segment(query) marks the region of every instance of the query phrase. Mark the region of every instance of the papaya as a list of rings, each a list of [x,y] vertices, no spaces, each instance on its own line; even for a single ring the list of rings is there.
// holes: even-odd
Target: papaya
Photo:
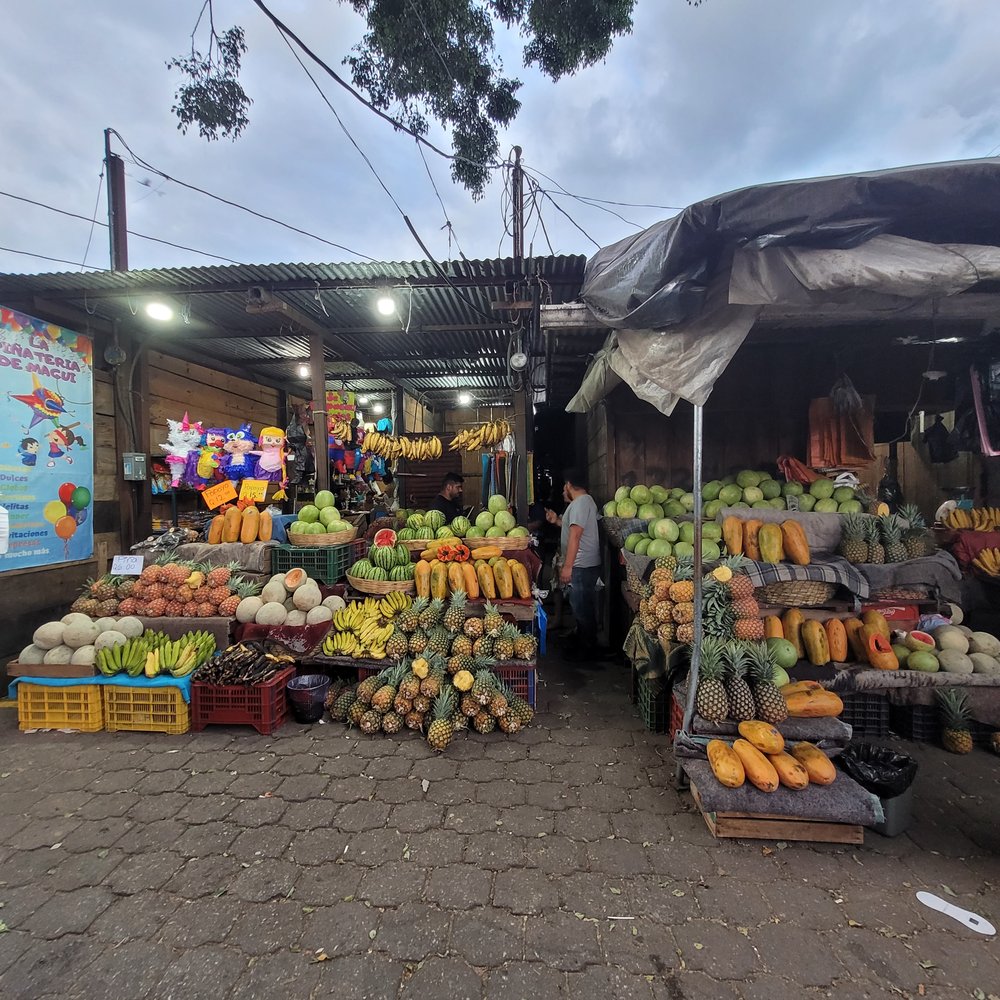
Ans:
[[[805,655],[801,634],[802,626],[804,622],[804,616],[798,608],[789,608],[782,618],[782,625],[785,639],[792,643],[796,650],[797,656],[801,660]]]
[[[779,617],[771,615],[764,618],[764,622],[765,638],[784,638],[784,633],[782,623]]]
[[[479,597],[480,590],[478,577],[475,567],[470,562],[463,562],[461,565],[465,584],[464,588],[468,598],[473,600]]]
[[[224,515],[217,515],[211,519],[207,540],[208,544],[218,544],[222,542],[225,518]]]
[[[784,748],[785,743],[784,738],[774,726],[768,723],[757,721],[745,721],[738,724],[738,730],[741,737],[749,742],[757,749],[765,754],[780,753]]]
[[[744,551],[744,529],[742,519],[735,516],[728,516],[723,520],[722,531],[727,551],[731,555],[742,555]]]
[[[447,598],[449,592],[448,577],[448,567],[440,561],[430,566],[430,596],[433,598],[443,599]]]
[[[416,563],[414,567],[414,577],[417,597],[431,598],[431,567],[429,562],[421,560]]]
[[[875,668],[881,670],[899,670],[899,661],[888,639],[876,625],[863,625],[860,635],[865,648],[865,654],[868,661]]]
[[[773,564],[781,562],[785,556],[782,531],[780,525],[768,523],[762,525],[758,533],[757,539],[760,552],[760,561]]]
[[[824,666],[830,662],[831,658],[826,631],[822,623],[815,619],[808,619],[801,625],[801,639],[808,661],[815,666]]]
[[[739,788],[745,783],[745,770],[738,754],[724,741],[717,739],[712,739],[708,744],[706,750],[708,759],[714,775],[721,784],[730,788]]]
[[[737,739],[733,744],[733,748],[744,768],[745,776],[758,789],[765,792],[775,792],[779,785],[779,777],[774,765],[764,755],[745,739]]]
[[[463,572],[461,563],[457,563],[453,561],[448,564],[447,571],[447,579],[449,588],[452,593],[465,590],[465,577]]]
[[[826,634],[830,659],[836,662],[845,662],[848,657],[848,643],[846,631],[843,622],[836,618],[830,618],[825,623],[824,627]]]
[[[502,550],[497,546],[484,545],[471,549],[471,558],[475,560],[480,559],[489,559],[494,557],[498,557],[502,555]]]
[[[254,506],[250,506],[243,511],[241,521],[240,541],[246,544],[256,541],[257,539],[259,523],[259,510]]]
[[[844,708],[842,700],[836,693],[819,688],[784,696],[789,715],[793,718],[808,718],[835,717],[841,714]]]
[[[259,514],[258,531],[258,540],[263,541],[270,541],[272,538],[273,527],[272,516],[268,511],[264,511]]]
[[[792,745],[791,752],[792,756],[801,763],[807,772],[810,782],[820,785],[829,785],[836,779],[837,769],[828,756],[819,748],[809,742],[799,742]]]
[[[437,550],[428,548],[420,552],[419,559],[428,563],[434,561],[437,557]]]
[[[809,775],[804,765],[791,755],[785,752],[768,755],[768,759],[776,771],[781,784],[792,790],[801,790],[809,786]]]
[[[226,543],[239,541],[242,527],[242,515],[240,510],[236,507],[232,506],[225,512],[222,536],[222,542]]]
[[[763,525],[762,521],[756,519],[746,520],[743,526],[743,553],[745,557],[754,561],[761,561],[761,556],[759,542],[759,531]]]
[[[785,698],[791,695],[806,692],[817,690],[825,690],[822,685],[818,681],[808,680],[792,682],[783,686],[779,689],[779,693]]]
[[[851,653],[855,660],[860,663],[867,663],[867,657],[863,640],[861,634],[864,624],[860,619],[854,618],[843,619],[843,624]]]
[[[480,560],[475,567],[479,584],[481,596],[487,600],[493,600],[497,597],[496,583],[492,568],[484,561]]]
[[[513,597],[513,579],[510,568],[506,561],[499,558],[493,567],[493,573],[496,580],[497,594],[501,600],[506,600]]]
[[[518,560],[512,559],[507,561],[513,580],[515,593],[519,599],[527,599],[531,597],[531,584],[526,567]]]
[[[891,631],[887,621],[883,615],[876,610],[868,610],[862,614],[861,619],[864,625],[875,627],[883,636],[888,641],[891,637]]]
[[[810,548],[804,531],[801,524],[797,520],[789,519],[781,524],[783,547],[788,559],[795,564],[804,566],[810,564]]]

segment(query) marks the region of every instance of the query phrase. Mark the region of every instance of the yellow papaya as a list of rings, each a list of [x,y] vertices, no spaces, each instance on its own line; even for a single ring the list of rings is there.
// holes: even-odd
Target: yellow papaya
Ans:
[[[781,528],[783,547],[787,556],[794,564],[806,566],[810,564],[810,548],[802,525],[797,521],[790,519],[782,523]]]
[[[759,532],[763,524],[762,520],[752,519],[745,522],[743,528],[743,554],[749,559],[756,561],[761,561],[761,554],[759,544]]]
[[[262,511],[259,516],[258,529],[258,540],[263,541],[270,541],[272,537],[273,526],[271,514],[267,511]]]
[[[498,559],[492,569],[496,582],[497,594],[501,600],[506,600],[513,597],[513,579],[509,565],[502,559]]]
[[[448,564],[447,575],[448,585],[452,593],[465,590],[465,577],[463,572],[461,563],[452,562]]]
[[[717,780],[726,787],[735,788],[741,787],[745,780],[745,771],[739,756],[727,743],[718,739],[713,739],[708,744],[706,750],[709,763]]]
[[[222,542],[229,543],[239,541],[242,525],[242,517],[241,512],[237,507],[232,506],[225,512],[222,536]]]
[[[798,608],[789,608],[782,618],[784,638],[793,644],[796,650],[797,656],[800,660],[805,654],[801,634],[804,617]]]
[[[502,555],[502,550],[497,546],[485,545],[472,549],[471,554],[471,559],[489,559],[494,557],[498,557]]]
[[[829,663],[831,659],[826,630],[821,622],[815,619],[808,619],[801,626],[801,639],[803,647],[809,662],[815,666],[824,666]]]
[[[466,562],[460,563],[463,574],[465,584],[464,588],[468,598],[473,600],[479,598],[480,589],[477,572],[473,564]]]
[[[449,593],[448,574],[448,566],[440,561],[431,565],[430,582],[431,598],[446,599]]]
[[[518,560],[512,559],[507,561],[513,580],[515,592],[518,598],[527,599],[531,597],[531,584],[525,565]]]
[[[243,511],[241,521],[240,541],[246,544],[256,541],[257,539],[259,523],[259,510],[254,506],[250,506]]]
[[[781,562],[785,556],[782,531],[781,527],[777,524],[768,523],[761,526],[757,537],[760,553],[760,561],[773,564]]]
[[[209,529],[207,540],[208,544],[218,544],[222,542],[225,518],[224,515],[216,515],[212,520]]]
[[[735,516],[729,516],[723,519],[722,531],[727,551],[731,555],[742,555],[744,551],[744,528],[742,519]]]
[[[843,623],[840,619],[831,618],[826,621],[825,626],[830,657],[835,662],[846,662],[848,653],[848,643],[846,631]]]
[[[429,562],[425,561],[418,561],[414,567],[414,577],[416,589],[416,595],[419,597],[430,598],[431,594],[431,567]]]
[[[485,561],[480,560],[475,566],[481,595],[484,599],[491,600],[495,599],[497,595],[495,576],[492,569]]]

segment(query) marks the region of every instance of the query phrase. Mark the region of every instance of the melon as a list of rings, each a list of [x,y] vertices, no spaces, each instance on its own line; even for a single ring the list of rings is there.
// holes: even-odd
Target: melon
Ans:
[[[648,488],[642,484],[638,484],[630,490],[629,497],[637,506],[652,502],[652,495]]]
[[[912,651],[933,651],[936,647],[934,637],[925,632],[917,631],[911,631],[904,637],[903,644],[906,649]]]
[[[906,667],[911,651],[907,646],[899,643],[892,644],[892,650],[896,657],[900,667]]]
[[[292,593],[307,583],[309,579],[308,575],[304,569],[300,568],[293,568],[286,573],[283,582],[284,589],[290,593]]]
[[[923,672],[933,673],[938,671],[940,666],[938,659],[932,652],[924,651],[910,652],[906,664],[907,669]]]
[[[950,673],[963,674],[972,674],[974,669],[973,661],[963,652],[949,648],[945,648],[938,653],[938,659],[942,670]]]
[[[718,543],[709,539],[703,539],[702,544],[702,560],[707,563],[718,561],[721,557],[721,549]]]
[[[627,536],[625,543],[625,547],[628,552],[634,552],[638,542],[647,538],[643,533],[633,532]]]
[[[334,612],[346,608],[346,603],[343,597],[337,595],[333,595],[323,600],[321,606],[326,608]]]
[[[288,613],[282,603],[274,602],[265,602],[255,616],[255,622],[262,625],[275,626],[284,624]]]
[[[969,640],[956,626],[942,626],[933,631],[934,639],[939,650],[948,650],[966,654],[969,648]]]
[[[314,501],[314,505],[321,510],[335,506],[335,498],[333,492],[326,490],[320,490],[315,496]]]
[[[84,625],[89,625],[94,621],[89,616],[79,613],[73,613],[71,612],[64,616],[61,620],[63,624],[68,626],[73,624]]]
[[[619,486],[615,492],[614,499],[616,502],[620,502],[626,499],[629,499],[630,493],[630,488],[627,486]]]
[[[293,610],[288,612],[284,624],[288,626],[304,626],[306,623],[306,613],[301,610]]]
[[[467,517],[461,516],[455,518],[451,523],[451,528],[457,538],[465,537],[471,525]]]
[[[509,511],[505,510],[496,512],[494,520],[494,525],[507,532],[511,531],[516,525],[516,519]]]
[[[948,605],[949,611],[949,615],[953,625],[961,625],[964,620],[964,613],[958,605],[952,603]]]
[[[42,663],[46,650],[43,649],[33,644],[31,644],[22,650],[18,657],[18,662],[22,664],[29,664],[36,665]]]
[[[652,499],[652,502],[663,505],[669,497],[669,491],[661,485],[654,485],[649,488]]]
[[[46,651],[43,660],[43,664],[69,664],[74,651],[71,647],[61,644]]]
[[[298,514],[298,519],[302,522],[309,524],[316,523],[319,518],[319,508],[314,505],[310,504],[302,507]]]
[[[776,665],[787,670],[795,666],[798,658],[795,646],[788,640],[781,638],[769,638],[765,641],[772,654]]]
[[[373,544],[377,547],[394,547],[397,543],[397,535],[395,531],[389,528],[383,528],[376,532],[373,539]]]
[[[322,596],[317,585],[310,580],[310,583],[296,589],[292,598],[296,610],[303,612],[309,611],[316,607],[320,606],[322,601]]]
[[[1000,640],[988,633],[982,632],[974,632],[970,638],[969,649],[969,654],[976,653],[985,654],[994,658],[1000,657]]]
[[[969,653],[969,658],[973,665],[973,673],[996,677],[1000,677],[1000,661],[994,657],[984,653],[979,652]]]
[[[638,510],[638,506],[629,496],[624,499],[617,501],[618,509],[618,516],[625,519],[630,519],[635,518]]]
[[[649,537],[642,536],[635,546],[633,551],[637,555],[647,555],[648,546],[654,541],[648,538]]]
[[[50,622],[39,626],[35,631],[33,637],[33,643],[40,648],[46,650],[52,649],[62,644],[65,627],[62,622]]]
[[[827,499],[832,499],[835,489],[834,483],[828,479],[822,478],[818,478],[809,485],[809,494],[818,500]]]
[[[706,502],[717,500],[722,489],[722,483],[718,480],[713,480],[704,484],[702,488],[702,499]]]
[[[89,619],[82,623],[75,622],[67,624],[64,629],[63,638],[63,643],[72,649],[77,649],[84,646],[92,645],[100,632],[95,623]]]
[[[108,630],[101,633],[94,642],[95,649],[99,651],[103,648],[122,645],[128,641],[128,637],[122,633],[116,630]]]
[[[730,484],[723,487],[720,492],[718,499],[721,500],[725,507],[730,507],[742,500],[742,488],[734,484]]]
[[[235,615],[237,621],[243,623],[253,622],[264,603],[259,596],[250,596],[241,600],[237,607]]]
[[[331,621],[333,617],[333,611],[328,607],[321,605],[309,610],[306,614],[306,625],[312,625],[319,624]]]
[[[780,688],[791,682],[790,678],[787,672],[783,667],[775,666],[772,673],[772,682],[776,687]]]
[[[483,529],[485,531],[494,526],[494,516],[492,512],[488,511],[482,511],[477,516],[475,522],[476,526]]]
[[[283,603],[287,596],[287,592],[283,583],[278,580],[272,580],[264,587],[260,596],[263,604],[274,603]]]
[[[74,650],[69,663],[76,665],[93,666],[96,659],[96,648],[92,645],[85,645]]]
[[[613,500],[604,504],[602,510],[602,515],[605,517],[617,517],[617,502]]]
[[[507,511],[509,506],[507,500],[504,496],[496,494],[489,497],[487,504],[487,508],[489,512],[495,515],[502,511]]]
[[[139,618],[132,616],[124,616],[117,623],[116,630],[131,638],[136,638],[142,635],[144,631],[144,627]]]
[[[117,629],[117,620],[112,617],[102,617],[95,620],[95,623],[100,632]]]

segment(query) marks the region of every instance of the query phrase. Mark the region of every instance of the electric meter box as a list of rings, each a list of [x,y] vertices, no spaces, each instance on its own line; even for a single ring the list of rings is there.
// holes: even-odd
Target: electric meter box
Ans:
[[[145,453],[123,453],[123,476],[126,481],[145,481],[147,477],[147,457]]]

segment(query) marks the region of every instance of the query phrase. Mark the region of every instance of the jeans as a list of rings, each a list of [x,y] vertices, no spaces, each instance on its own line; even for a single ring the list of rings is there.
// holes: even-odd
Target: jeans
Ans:
[[[597,584],[600,574],[600,567],[574,567],[572,571],[569,599],[577,629],[578,645],[583,650],[596,649],[598,627],[597,618]]]

